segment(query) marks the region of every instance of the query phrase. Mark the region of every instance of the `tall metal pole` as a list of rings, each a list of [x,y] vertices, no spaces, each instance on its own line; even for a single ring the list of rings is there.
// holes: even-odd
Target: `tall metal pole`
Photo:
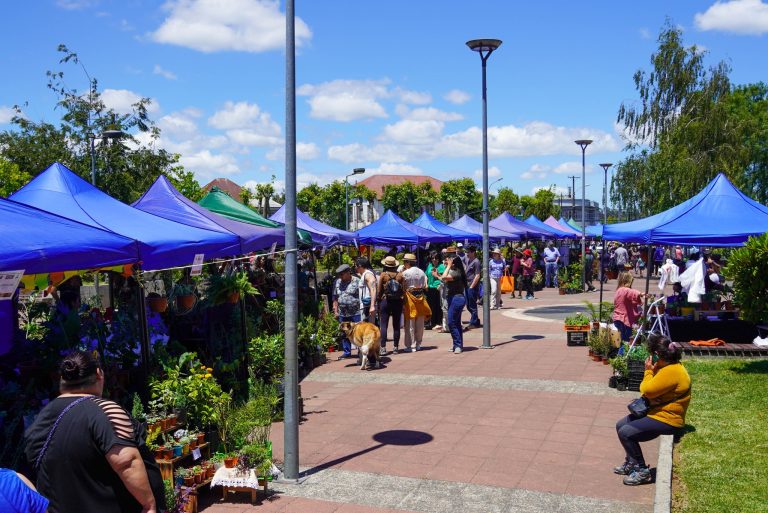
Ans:
[[[483,160],[482,181],[483,186],[482,201],[483,234],[482,243],[483,260],[482,267],[483,293],[483,333],[482,348],[491,349],[490,338],[491,329],[490,310],[490,301],[491,291],[489,271],[490,250],[489,245],[489,226],[488,191],[489,187],[488,176],[487,115],[486,63],[492,52],[502,44],[500,40],[485,39],[487,40],[474,40],[467,42],[469,48],[478,52],[481,58],[482,72],[482,145]]]
[[[582,233],[581,238],[581,256],[582,270],[581,287],[583,292],[585,281],[585,275],[586,271],[584,265],[585,259],[586,239],[586,235],[585,231],[586,227],[585,202],[585,192],[586,188],[585,179],[585,151],[587,146],[592,143],[592,140],[578,140],[574,142],[581,147],[582,153],[582,193],[581,216],[581,229]]]
[[[578,177],[574,175],[569,176],[570,179],[571,177],[572,183],[571,191],[572,208],[570,212],[570,217],[573,218],[575,217],[576,208],[575,203],[575,181]]]
[[[348,176],[345,176],[345,224],[344,229],[345,231],[349,230],[348,207],[349,207],[348,192]]]
[[[288,480],[299,480],[299,425],[298,402],[297,318],[298,313],[297,278],[296,160],[295,57],[295,23],[294,0],[286,0],[286,142],[285,175],[286,212],[285,219],[285,317],[284,430],[284,478]]]

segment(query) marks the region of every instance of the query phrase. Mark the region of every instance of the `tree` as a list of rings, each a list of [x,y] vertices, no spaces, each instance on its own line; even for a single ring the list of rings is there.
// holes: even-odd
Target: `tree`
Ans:
[[[13,129],[0,132],[0,156],[18,167],[19,171],[33,177],[55,162],[61,162],[86,180],[91,181],[91,144],[94,137],[93,144],[97,186],[112,196],[126,203],[134,202],[163,172],[174,184],[180,184],[190,195],[201,194],[192,174],[187,172],[178,164],[180,156],[153,147],[161,132],[148,117],[149,98],[143,98],[136,102],[130,114],[119,114],[105,106],[98,88],[98,81],[85,73],[88,79],[88,94],[67,88],[62,71],[48,71],[48,87],[57,97],[57,107],[62,113],[59,126],[45,122],[38,122],[25,118],[19,105],[14,106],[16,113],[11,122]],[[78,64],[85,70],[77,55],[61,44],[58,49],[63,55],[60,64]],[[124,134],[121,139],[110,142],[98,136],[108,130],[119,130]],[[136,132],[148,134],[150,142],[144,147],[135,136]]]
[[[17,164],[8,161],[4,159],[0,158],[0,197],[7,197],[16,191],[33,178],[27,173],[20,170]]]
[[[254,197],[259,202],[260,206],[261,215],[265,217],[269,217],[269,202],[275,192],[274,185],[275,176],[273,174],[270,182],[258,184],[255,187],[255,192]]]
[[[554,185],[549,188],[537,190],[533,196],[526,195],[520,197],[520,202],[526,216],[533,215],[543,220],[550,216],[559,217],[559,208],[554,201],[556,196],[553,190]]]
[[[297,204],[298,208],[313,218],[340,229],[344,229],[345,219],[345,182],[338,180],[321,187],[318,183],[312,183],[297,192]],[[363,185],[357,185],[349,187],[349,198],[358,197],[371,203],[376,197],[375,193]]]
[[[443,209],[436,213],[436,217],[441,221],[449,223],[459,218],[464,214],[468,214],[477,219],[480,219],[482,212],[482,193],[476,189],[474,181],[470,177],[445,181],[442,185],[438,197],[443,204]]]
[[[434,205],[438,198],[438,194],[433,189],[430,182],[424,182],[418,185],[408,180],[399,184],[385,185],[382,199],[382,203],[385,210],[390,209],[399,216],[410,222],[417,218],[420,214],[423,208],[434,209]]]
[[[254,197],[254,193],[248,186],[243,186],[240,190],[240,200],[244,205],[249,206],[251,201]]]
[[[491,218],[497,217],[506,211],[513,215],[515,215],[519,213],[521,205],[519,196],[513,192],[512,188],[505,187],[501,187],[496,196],[491,199],[490,204]]]

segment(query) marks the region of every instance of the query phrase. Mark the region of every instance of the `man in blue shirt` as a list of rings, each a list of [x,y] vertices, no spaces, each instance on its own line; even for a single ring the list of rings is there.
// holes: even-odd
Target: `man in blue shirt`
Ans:
[[[557,270],[560,257],[560,253],[552,241],[549,241],[546,248],[544,248],[543,253],[545,264],[545,286],[550,288],[558,286],[557,275]]]

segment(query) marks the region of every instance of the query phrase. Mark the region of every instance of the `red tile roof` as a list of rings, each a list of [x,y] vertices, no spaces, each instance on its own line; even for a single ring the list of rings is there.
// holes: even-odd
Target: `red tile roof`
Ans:
[[[237,201],[242,203],[240,195],[242,187],[227,178],[218,178],[213,180],[204,186],[203,185],[203,190],[207,192],[213,187],[217,187],[224,192]]]
[[[370,176],[357,182],[358,185],[363,185],[377,194],[378,199],[383,198],[384,188],[387,185],[399,185],[407,181],[409,181],[417,185],[427,182],[431,183],[433,189],[437,192],[439,192],[443,182],[430,176],[422,175],[401,175],[382,174]],[[350,185],[355,184],[351,180]]]

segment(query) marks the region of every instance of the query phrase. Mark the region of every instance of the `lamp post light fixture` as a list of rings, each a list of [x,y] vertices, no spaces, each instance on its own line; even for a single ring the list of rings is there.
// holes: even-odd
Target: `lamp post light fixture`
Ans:
[[[91,179],[92,185],[96,186],[96,176],[95,153],[95,141],[98,137],[103,140],[116,140],[121,138],[126,134],[121,130],[116,129],[112,130],[106,130],[99,134],[91,133],[87,136],[90,140],[90,149],[91,171]]]
[[[581,241],[581,255],[582,269],[581,286],[582,292],[585,284],[585,267],[584,267],[586,243],[586,220],[585,197],[586,184],[585,183],[585,151],[587,146],[593,142],[592,140],[582,139],[574,142],[581,147],[582,155],[582,193],[581,216],[581,226],[582,230]]]
[[[466,44],[471,50],[479,53],[481,59],[482,73],[482,146],[483,159],[482,180],[482,209],[483,229],[482,248],[483,260],[482,271],[483,289],[486,297],[483,303],[483,333],[482,348],[491,349],[490,340],[490,307],[489,294],[491,289],[489,271],[489,220],[488,197],[488,155],[487,132],[487,98],[486,75],[486,63],[491,54],[503,43],[499,39],[478,39],[468,41]]]
[[[608,169],[614,164],[610,163],[602,163],[598,164],[604,169],[604,178],[603,201],[603,225],[607,225],[607,175]]]
[[[352,176],[361,174],[365,173],[365,168],[355,168],[351,173],[345,176],[345,225],[344,230],[347,231],[349,230],[349,223],[348,214],[349,210],[348,187],[348,178]]]

